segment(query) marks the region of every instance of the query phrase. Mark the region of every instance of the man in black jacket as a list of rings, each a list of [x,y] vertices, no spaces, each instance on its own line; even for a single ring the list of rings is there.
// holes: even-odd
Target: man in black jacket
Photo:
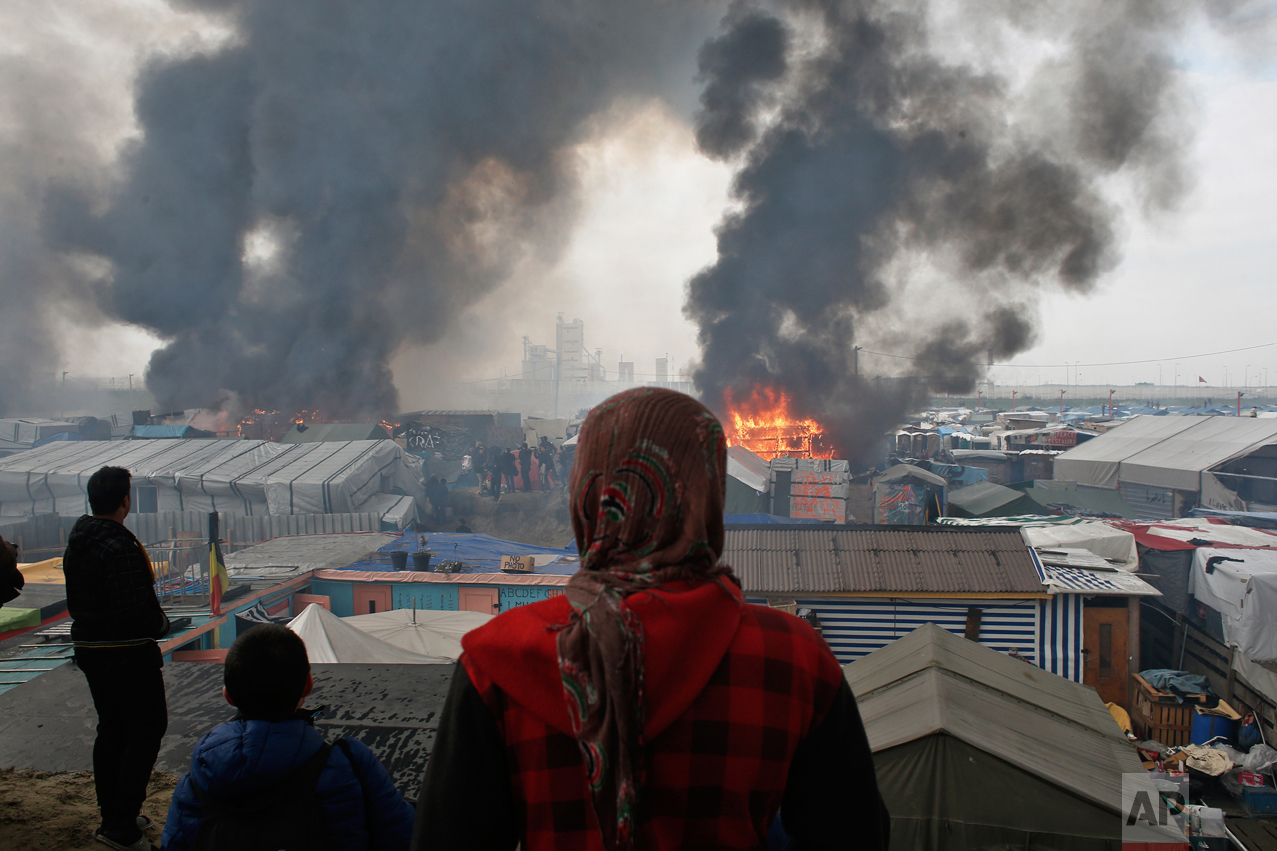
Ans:
[[[531,492],[531,465],[533,453],[525,441],[518,452],[519,469],[520,477],[523,483],[523,492]]]
[[[104,467],[91,476],[86,487],[93,514],[80,517],[69,535],[63,563],[75,661],[86,677],[99,719],[93,753],[94,778],[102,824],[94,837],[112,848],[140,851],[153,849],[141,829],[150,822],[139,814],[168,719],[160,651],[157,640],[167,634],[170,626],[155,593],[153,568],[145,548],[122,522],[131,510],[131,473],[124,468]]]

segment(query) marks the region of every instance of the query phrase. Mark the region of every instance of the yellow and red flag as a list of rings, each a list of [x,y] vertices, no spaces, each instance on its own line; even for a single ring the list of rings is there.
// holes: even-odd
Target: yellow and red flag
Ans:
[[[212,511],[209,516],[209,574],[211,605],[212,615],[220,615],[222,598],[230,586],[230,580],[220,551],[218,514]]]

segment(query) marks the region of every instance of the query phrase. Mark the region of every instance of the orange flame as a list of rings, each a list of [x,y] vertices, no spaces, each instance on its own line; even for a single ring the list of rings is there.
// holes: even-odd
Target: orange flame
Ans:
[[[730,419],[725,428],[728,445],[738,445],[748,449],[766,460],[778,457],[811,458],[833,458],[834,450],[825,440],[823,427],[814,419],[798,417],[791,412],[789,400],[784,393],[771,388],[756,385],[748,398],[737,403],[729,389],[724,396]]]

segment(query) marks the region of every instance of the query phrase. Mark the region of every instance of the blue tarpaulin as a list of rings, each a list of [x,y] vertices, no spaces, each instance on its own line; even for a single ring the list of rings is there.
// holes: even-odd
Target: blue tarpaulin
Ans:
[[[435,554],[432,560],[432,567],[436,567],[440,562],[461,561],[467,566],[466,572],[483,573],[500,571],[501,558],[506,555],[545,556],[545,562],[537,559],[535,572],[542,574],[570,575],[576,572],[578,565],[574,546],[570,553],[565,550],[513,542],[478,533],[418,533],[406,532],[394,541],[380,548],[376,557],[362,560],[346,566],[345,570],[388,571],[393,570],[390,553],[396,551],[413,553],[419,549],[418,538],[425,542],[424,549]],[[557,563],[550,563],[550,558],[565,559]]]
[[[134,425],[132,432],[132,437],[140,439],[183,439],[203,436],[207,434],[188,425]]]

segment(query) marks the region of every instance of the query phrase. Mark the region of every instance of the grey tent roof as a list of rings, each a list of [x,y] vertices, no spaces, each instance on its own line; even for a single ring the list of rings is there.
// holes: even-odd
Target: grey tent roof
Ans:
[[[1055,479],[1111,489],[1117,488],[1119,482],[1157,487],[1195,491],[1201,487],[1201,473],[1234,458],[1248,454],[1263,446],[1277,444],[1277,420],[1245,417],[1170,417],[1139,416],[1055,458],[1053,471]]]
[[[947,505],[946,513],[960,517],[978,517],[995,515],[1006,516],[1021,515],[1035,512],[1037,508],[1036,504],[1025,496],[1023,492],[987,481],[980,481],[954,491],[950,491],[946,501]]]
[[[1137,756],[1094,690],[927,624],[899,640],[845,667],[844,673],[856,697],[872,749],[877,752],[939,734],[953,737],[1043,781],[1113,812],[1121,812],[1122,773],[1143,773]]]
[[[876,482],[885,482],[911,478],[942,488],[947,487],[948,483],[944,478],[931,472],[915,466],[903,464],[899,464],[889,468],[876,478]]]

